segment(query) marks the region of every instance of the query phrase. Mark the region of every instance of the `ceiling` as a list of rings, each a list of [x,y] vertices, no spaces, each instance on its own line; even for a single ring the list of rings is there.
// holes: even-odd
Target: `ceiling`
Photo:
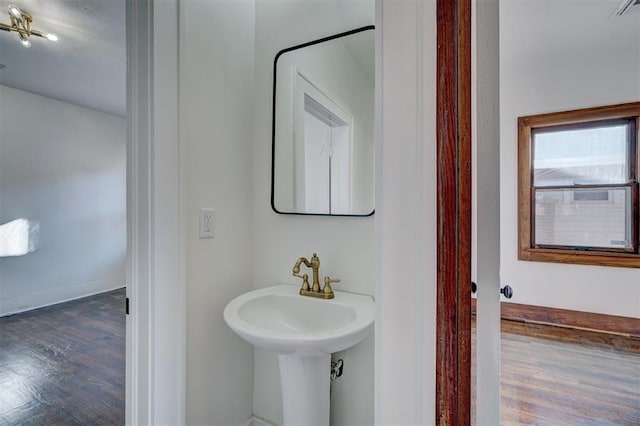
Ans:
[[[32,27],[38,31],[55,33],[59,38],[58,43],[36,37],[31,37],[31,48],[23,47],[15,33],[0,31],[0,63],[7,67],[0,69],[0,84],[116,115],[124,116],[126,112],[126,47],[125,24],[125,0],[0,0],[0,22],[9,24],[8,5],[12,4],[31,13],[33,17]]]
[[[0,62],[5,68],[0,67],[0,84],[109,113],[124,116],[126,112],[126,48],[125,25],[125,0],[0,0],[0,22],[9,23],[8,7],[10,3],[33,14],[33,28],[45,32],[52,32],[60,37],[57,43],[32,36],[32,46],[24,49],[15,33],[0,31]],[[615,28],[618,36],[614,45],[616,49],[636,48],[638,13],[633,17],[611,17],[620,0],[586,0],[579,9],[583,20],[592,15],[597,24]],[[576,40],[587,40],[590,47],[604,43],[611,44],[611,37],[598,36],[596,31],[576,33]],[[555,21],[566,17],[547,17],[550,26]],[[566,6],[574,11],[574,2],[565,2]],[[544,13],[544,2],[540,2],[541,13]],[[546,46],[545,49],[554,50],[555,46]],[[593,15],[584,14],[592,10]]]

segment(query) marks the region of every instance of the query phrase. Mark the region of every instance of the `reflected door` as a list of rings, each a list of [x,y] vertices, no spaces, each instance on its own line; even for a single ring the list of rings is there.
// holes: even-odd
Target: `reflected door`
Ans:
[[[352,181],[351,177],[352,163],[352,116],[340,107],[326,94],[320,90],[298,71],[296,94],[297,93],[295,149],[297,160],[295,164],[295,198],[298,211],[312,212],[316,214],[352,214]]]

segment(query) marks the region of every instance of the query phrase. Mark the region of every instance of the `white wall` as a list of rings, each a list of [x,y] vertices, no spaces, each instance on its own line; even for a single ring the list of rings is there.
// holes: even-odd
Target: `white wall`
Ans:
[[[271,109],[273,62],[275,56],[281,49],[354,28],[374,24],[374,5],[372,0],[256,0],[255,88],[254,179],[254,222],[253,281],[256,288],[283,283],[297,283],[290,273],[296,258],[317,252],[321,261],[320,274],[343,279],[334,289],[367,294],[374,294],[375,263],[374,218],[350,218],[280,215],[273,212],[270,205],[271,153]],[[332,396],[332,424],[338,425],[373,424],[373,337],[349,350],[336,355],[345,361],[343,378],[334,384]],[[281,400],[277,359],[275,355],[255,350],[254,413],[275,423],[281,423]]]
[[[570,1],[527,0],[500,2],[500,32],[501,208],[501,279],[503,284],[510,284],[514,289],[512,302],[640,318],[640,269],[572,265],[517,261],[517,117],[527,115],[635,101],[640,100],[640,14],[621,17],[610,17],[619,2],[618,0],[600,0]]]
[[[253,118],[254,2],[250,0],[190,0],[179,2],[180,141],[183,145],[185,189],[187,308],[187,372],[186,415],[188,425],[243,425],[252,414],[253,364],[253,349],[230,330],[223,321],[223,307],[233,298],[253,288],[252,271],[261,268],[253,262],[252,239],[252,190]],[[216,209],[216,234],[214,239],[198,239],[199,207],[212,207]]]
[[[40,222],[40,242],[36,251],[20,257],[0,258],[0,315],[26,310],[117,288],[124,287],[126,246],[125,117],[115,116],[0,85],[0,224],[18,218],[26,218]]]

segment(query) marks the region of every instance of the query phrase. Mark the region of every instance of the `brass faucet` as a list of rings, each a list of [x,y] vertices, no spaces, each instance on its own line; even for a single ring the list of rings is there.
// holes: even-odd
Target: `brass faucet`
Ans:
[[[301,278],[303,281],[300,291],[300,295],[308,296],[326,299],[333,299],[335,296],[330,284],[340,282],[340,279],[332,279],[327,276],[324,280],[325,284],[323,288],[320,288],[319,277],[320,260],[315,252],[310,260],[303,257],[298,258],[292,270],[294,276]],[[308,278],[308,274],[299,275],[301,263],[311,268],[313,276],[312,281],[312,285],[309,284]]]

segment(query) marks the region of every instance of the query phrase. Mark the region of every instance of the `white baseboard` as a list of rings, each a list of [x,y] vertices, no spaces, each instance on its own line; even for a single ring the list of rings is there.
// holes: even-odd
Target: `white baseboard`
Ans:
[[[276,425],[256,416],[253,416],[247,421],[246,426],[276,426]]]
[[[118,289],[125,287],[124,278],[93,281],[67,287],[57,288],[44,291],[31,293],[11,298],[0,300],[0,317],[6,316],[61,303],[90,296],[93,295]]]

